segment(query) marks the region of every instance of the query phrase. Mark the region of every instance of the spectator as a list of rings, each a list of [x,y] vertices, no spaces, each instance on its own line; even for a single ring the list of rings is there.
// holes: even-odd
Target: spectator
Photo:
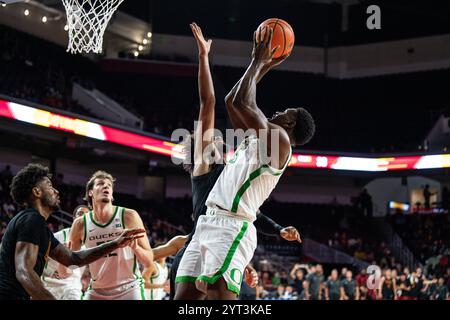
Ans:
[[[281,300],[284,299],[285,289],[286,288],[282,285],[278,285],[277,287],[277,291],[274,293],[273,298],[277,300]]]
[[[408,279],[406,274],[404,273],[402,274],[401,274],[399,279],[398,284],[396,287],[397,289],[396,296],[397,296],[399,300],[409,300],[410,296],[409,297],[409,292],[411,288],[411,286]]]
[[[288,276],[286,271],[282,271],[280,275],[280,283],[286,286],[289,284]]]
[[[442,278],[439,278],[438,285],[436,289],[435,297],[435,300],[445,300],[449,299],[448,287],[447,286],[445,283],[444,278],[440,277]]]
[[[426,209],[430,209],[431,208],[430,203],[431,196],[435,195],[437,193],[431,193],[429,189],[429,185],[427,184],[426,184],[423,191],[424,203],[424,205]]]
[[[424,287],[424,277],[422,273],[422,269],[417,267],[416,271],[411,274],[409,279],[410,285],[411,283],[410,296],[411,298],[417,300],[422,297],[422,295]]]
[[[262,283],[265,289],[270,290],[272,290],[274,288],[270,276],[269,272],[263,272],[262,277]]]
[[[9,219],[11,219],[14,215],[16,211],[16,210],[15,206],[10,198],[7,198],[4,204],[3,205],[3,211],[8,218]]]
[[[324,278],[322,266],[319,263],[317,266],[313,266],[309,268],[308,273],[306,280],[308,284],[309,294],[309,299],[312,300],[321,300],[322,298],[322,293]]]
[[[0,180],[2,184],[2,190],[6,192],[5,193],[9,194],[9,188],[11,184],[13,176],[10,165],[6,165],[4,169],[0,173]]]
[[[449,190],[447,186],[444,186],[442,190],[442,208],[446,210],[449,210],[450,208],[450,194]]]
[[[342,281],[346,278],[346,274],[348,270],[346,267],[343,267],[341,271],[341,276],[340,274],[339,280]]]
[[[346,273],[346,277],[341,283],[341,300],[359,300],[359,289],[353,277],[352,271],[348,270]]]
[[[341,284],[338,278],[338,273],[337,269],[333,269],[330,278],[326,281],[325,286],[325,299],[328,300],[339,300],[340,298],[340,290]]]
[[[385,275],[381,278],[381,289],[379,293],[379,299],[390,300],[395,300],[396,298],[396,284],[395,277],[393,277],[393,271],[392,273],[389,269],[385,271]]]
[[[372,218],[373,216],[373,207],[372,198],[370,194],[368,193],[367,189],[364,189],[360,195],[359,198],[360,203],[363,214],[369,218]]]
[[[296,263],[290,273],[290,276],[293,282],[293,285],[298,296],[302,296],[304,286],[303,284],[305,280],[304,277],[304,273],[302,269],[301,270],[302,265]]]
[[[275,272],[271,280],[272,281],[272,285],[275,287],[276,287],[281,284],[281,280],[280,277],[279,272]]]
[[[376,294],[375,290],[367,288],[367,284],[368,276],[367,272],[365,268],[362,268],[359,274],[355,277],[356,283],[359,289],[360,293],[360,297],[364,296],[365,299],[376,300]]]
[[[240,295],[239,296],[239,300],[255,300],[257,296],[257,293],[255,288],[250,288],[244,280],[241,285]],[[170,292],[169,293],[170,295]]]
[[[293,287],[288,285],[288,286],[285,287],[285,290],[283,298],[285,300],[291,300],[296,299],[296,295],[294,291]]]

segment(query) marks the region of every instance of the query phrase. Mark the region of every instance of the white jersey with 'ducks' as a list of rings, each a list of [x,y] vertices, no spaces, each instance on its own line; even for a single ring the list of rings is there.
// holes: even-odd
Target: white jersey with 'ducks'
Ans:
[[[292,149],[290,149],[290,155],[282,169],[275,169],[268,165],[263,163],[261,155],[266,154],[261,147],[261,142],[254,134],[244,139],[237,149],[233,157],[226,165],[224,169],[210,193],[206,201],[206,206],[212,208],[217,208],[225,210],[237,216],[253,221],[256,219],[256,214],[259,208],[269,196],[277,184],[282,174],[288,165],[292,154]]]
[[[79,299],[81,295],[82,285],[81,280],[85,267],[77,268],[73,269],[71,275],[65,278],[61,278],[57,270],[59,263],[53,259],[49,259],[45,266],[42,276],[42,280],[45,287],[58,299],[69,299],[68,294],[67,294],[69,290],[74,291],[78,291],[79,293],[74,294],[74,298]],[[70,228],[66,228],[54,234],[55,238],[63,245],[67,245],[69,238]]]
[[[130,247],[119,248],[89,265],[89,269],[91,274],[91,283],[90,288],[97,289],[109,289],[130,283],[136,280],[141,280],[141,275],[136,256]],[[124,220],[124,213],[125,209],[116,206],[114,213],[110,221],[106,224],[102,225],[95,221],[92,211],[84,215],[84,224],[85,230],[84,245],[89,249],[118,238],[125,229]]]

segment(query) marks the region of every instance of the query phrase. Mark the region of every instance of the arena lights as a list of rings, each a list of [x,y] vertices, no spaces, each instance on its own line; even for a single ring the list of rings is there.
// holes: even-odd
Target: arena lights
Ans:
[[[141,51],[145,48],[141,45],[139,45],[138,48],[139,51]]]
[[[64,26],[64,30],[67,31],[69,30],[69,28],[67,24]]]
[[[41,23],[46,23],[47,21],[47,17],[45,16],[43,16],[41,20],[43,22]]]
[[[153,32],[148,32],[147,35],[148,38],[151,38],[153,34],[151,33]]]
[[[139,52],[138,51],[134,51],[134,53],[133,53],[135,57],[138,57],[139,56]]]
[[[142,43],[144,44],[142,45],[147,45],[148,44],[148,40],[147,39],[143,39]]]
[[[396,209],[400,210],[404,212],[408,212],[410,208],[410,206],[409,204],[394,202],[396,201],[390,201],[389,204],[389,209]]]
[[[24,9],[24,14],[25,16],[29,16],[30,12],[27,8],[25,11]]]
[[[1,4],[2,7],[6,7],[6,4],[4,3]]]
[[[145,135],[122,130],[92,122],[66,116],[8,101],[0,100],[0,117],[12,119],[49,128],[99,140],[118,144],[141,150],[182,159],[184,156],[180,145]],[[297,154],[292,156],[289,166],[297,168],[344,170],[371,172],[406,170],[418,170],[442,168],[450,168],[450,154],[445,154],[417,156],[377,157],[379,158],[336,156],[313,154]]]
[[[0,100],[0,117],[3,117],[41,126],[56,130],[63,131],[81,136],[103,141],[110,142],[137,149],[168,156],[173,156],[182,159],[184,155],[178,151],[178,145],[173,143],[143,135],[138,134],[102,125],[92,122],[70,117],[12,102]]]

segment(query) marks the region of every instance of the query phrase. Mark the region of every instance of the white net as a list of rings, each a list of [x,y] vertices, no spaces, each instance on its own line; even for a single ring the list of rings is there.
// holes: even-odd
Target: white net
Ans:
[[[66,10],[69,40],[67,51],[73,53],[101,53],[103,45],[103,36],[107,26],[113,14],[118,7],[124,0],[62,0]]]

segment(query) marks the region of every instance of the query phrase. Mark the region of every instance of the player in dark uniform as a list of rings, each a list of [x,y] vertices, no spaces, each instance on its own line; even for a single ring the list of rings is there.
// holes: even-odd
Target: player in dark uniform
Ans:
[[[212,129],[214,129],[215,117],[215,97],[214,88],[210,71],[208,57],[211,45],[211,40],[206,41],[199,26],[193,23],[191,29],[197,42],[199,53],[199,91],[200,99],[199,124],[194,133],[194,137],[187,138],[185,151],[186,157],[184,165],[185,170],[191,174],[194,227],[182,249],[176,255],[173,261],[170,274],[170,287],[171,289],[170,298],[173,299],[175,294],[175,279],[179,264],[183,255],[193,236],[199,216],[206,214],[207,207],[205,205],[206,200],[210,192],[223,170],[225,165],[224,162],[225,146],[222,139],[212,136]],[[255,227],[266,234],[277,234],[289,241],[301,241],[298,231],[293,227],[289,227],[283,228],[265,215],[258,213]],[[256,286],[257,275],[253,268],[248,266],[245,271],[245,278],[247,283],[254,283]],[[207,147],[211,152],[210,157],[212,164],[202,158]]]

